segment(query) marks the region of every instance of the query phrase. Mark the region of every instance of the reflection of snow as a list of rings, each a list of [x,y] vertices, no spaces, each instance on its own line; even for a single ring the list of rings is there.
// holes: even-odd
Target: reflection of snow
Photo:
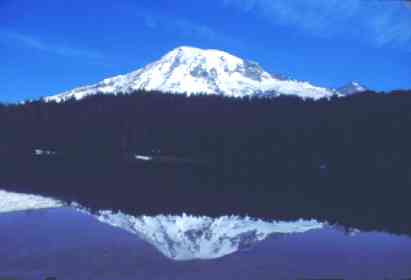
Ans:
[[[40,196],[34,195],[16,193],[0,190],[0,213],[28,210],[34,209],[51,208],[60,207],[64,204],[57,200]]]
[[[131,233],[135,234],[155,247],[164,255],[169,258],[176,260],[209,259],[219,258],[233,253],[249,247],[265,239],[269,236],[300,233],[324,227],[324,224],[313,220],[308,221],[300,220],[293,222],[269,222],[247,218],[243,218],[236,216],[225,216],[218,218],[187,216],[189,215],[175,216],[167,216],[161,215],[153,217],[146,216],[136,217],[120,213],[114,213],[110,211],[100,211],[95,217],[100,221],[125,230]]]
[[[281,236],[287,234],[296,234],[323,228],[326,224],[313,220],[300,220],[293,222],[274,221],[270,222],[245,217],[233,216],[224,216],[217,218],[192,216],[184,214],[180,216],[167,216],[163,215],[153,216],[141,216],[137,217],[121,213],[116,213],[109,211],[100,211],[96,213],[91,213],[78,204],[72,202],[71,207],[93,216],[101,222],[124,230],[136,235],[153,246],[165,256],[174,260],[215,259],[246,249],[271,236]],[[14,193],[0,190],[0,213],[36,209],[60,207],[64,205],[61,201],[36,195]]]

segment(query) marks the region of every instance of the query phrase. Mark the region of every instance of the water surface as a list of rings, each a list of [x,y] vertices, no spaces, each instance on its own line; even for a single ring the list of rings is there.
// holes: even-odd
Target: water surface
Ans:
[[[411,276],[411,238],[376,232],[347,232],[339,228],[325,225],[298,232],[274,234],[257,241],[253,235],[242,234],[233,237],[248,240],[238,250],[223,256],[207,259],[176,260],[162,252],[159,248],[144,240],[144,236],[133,233],[118,226],[114,227],[101,219],[101,214],[92,215],[66,206],[65,208],[45,209],[0,214],[0,276],[13,276],[28,280],[41,279],[52,275],[60,279],[188,279],[295,279],[303,277],[326,277],[350,279],[399,279]],[[179,250],[178,235],[183,243],[187,235],[192,237],[194,244],[202,237],[202,232],[193,232],[193,227],[174,235],[174,239],[163,239],[177,244],[173,245]],[[181,225],[172,224],[182,222],[181,217],[168,223],[169,230],[181,229]],[[121,220],[129,226],[133,225],[128,222]],[[241,221],[236,226],[241,226]]]

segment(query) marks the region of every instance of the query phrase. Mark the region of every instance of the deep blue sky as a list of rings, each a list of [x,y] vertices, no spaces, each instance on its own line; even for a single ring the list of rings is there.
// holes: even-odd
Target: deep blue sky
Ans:
[[[184,45],[225,50],[241,57],[256,61],[269,72],[284,74],[296,79],[310,81],[319,86],[338,87],[352,80],[356,80],[375,90],[389,90],[397,88],[411,88],[411,6],[404,1],[386,0],[210,0],[204,1],[182,0],[86,0],[0,0],[0,101],[10,102],[59,93],[77,86],[93,83],[107,77],[132,71],[156,59],[177,46]]]

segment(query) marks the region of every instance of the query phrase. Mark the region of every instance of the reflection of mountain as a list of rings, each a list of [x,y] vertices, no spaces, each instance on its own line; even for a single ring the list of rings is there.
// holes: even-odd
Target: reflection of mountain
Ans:
[[[239,280],[262,279],[274,279],[293,280],[305,275],[323,277],[334,275],[344,279],[376,280],[390,272],[391,279],[400,279],[405,275],[411,275],[411,238],[376,232],[361,233],[355,237],[348,236],[335,229],[327,227],[305,233],[288,235],[280,238],[270,238],[258,244],[253,250],[234,254],[220,259],[182,262],[170,260],[163,256],[152,246],[135,235],[99,222],[93,216],[67,208],[60,209],[38,210],[29,212],[13,213],[0,215],[0,238],[1,242],[0,253],[0,278],[12,275],[17,279],[43,279],[47,274],[62,279],[86,280],[90,279],[107,280],[115,279],[128,280],[142,279],[147,280],[170,279],[186,280],[233,279]]]
[[[307,221],[301,220],[294,222],[268,222],[234,216],[225,216],[218,218],[188,216],[184,214],[181,216],[165,216],[161,215],[152,217],[146,216],[136,217],[120,213],[114,213],[110,211],[100,211],[96,216],[99,221],[121,228],[131,233],[135,234],[152,245],[168,258],[176,260],[213,259],[219,258],[250,247],[263,240],[271,236],[298,233],[302,233],[307,231],[324,227],[324,224],[313,220]]]
[[[323,228],[324,224],[313,220],[307,221],[301,220],[294,222],[269,222],[235,216],[224,216],[219,218],[201,217],[196,217],[183,214],[182,216],[144,216],[136,217],[120,213],[114,213],[110,211],[98,211],[94,216],[101,222],[120,228],[138,236],[152,245],[168,258],[176,260],[209,259],[219,258],[250,247],[259,242],[271,236],[306,232],[310,230]],[[0,190],[0,213],[35,209],[61,207],[63,203],[57,200],[36,195],[14,193]],[[72,206],[82,212],[89,213],[77,204],[73,203]]]
[[[60,207],[64,204],[57,200],[56,200],[35,195],[7,192],[0,189],[0,213],[4,213],[8,212],[30,210],[34,209],[51,208]]]

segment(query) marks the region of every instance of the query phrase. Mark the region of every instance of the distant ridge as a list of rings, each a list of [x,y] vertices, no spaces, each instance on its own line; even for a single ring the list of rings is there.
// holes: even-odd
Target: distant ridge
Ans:
[[[348,84],[338,89],[339,92],[344,95],[351,95],[367,91],[368,89],[364,86],[358,83],[358,82],[353,81]]]

